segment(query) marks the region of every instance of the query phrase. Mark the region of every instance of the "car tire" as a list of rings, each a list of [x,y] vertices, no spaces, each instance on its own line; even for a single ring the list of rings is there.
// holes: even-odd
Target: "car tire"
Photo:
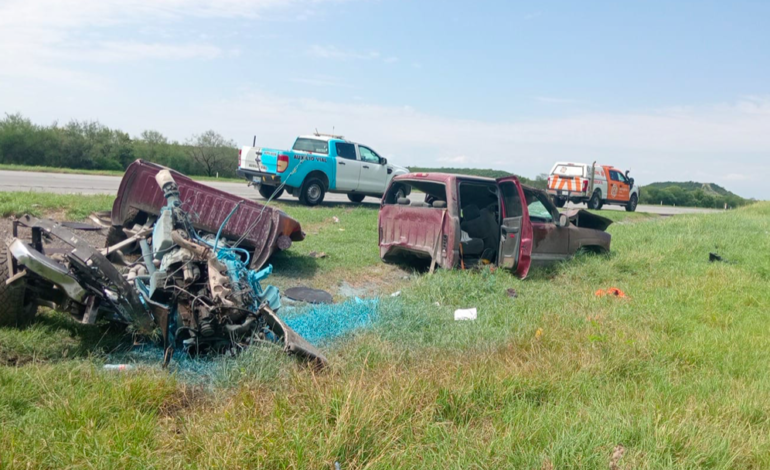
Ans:
[[[347,196],[350,201],[354,203],[360,203],[364,200],[365,196],[366,195],[360,194],[348,194]]]
[[[553,200],[554,205],[558,208],[562,208],[565,206],[567,201],[566,198],[554,197]]]
[[[601,198],[601,192],[597,189],[592,195],[587,204],[588,208],[592,210],[600,210],[603,205]]]
[[[265,199],[278,199],[283,193],[285,189],[282,188],[276,192],[277,186],[271,186],[260,184],[258,188],[259,194]]]
[[[628,203],[626,204],[625,209],[628,212],[635,212],[638,204],[638,198],[636,194],[632,194]]]
[[[19,327],[27,325],[33,321],[38,307],[31,303],[25,305],[26,283],[26,279],[22,278],[17,280],[11,285],[6,285],[6,281],[10,278],[10,271],[11,257],[7,245],[3,244],[2,249],[0,249],[0,326],[14,326]]]
[[[301,203],[308,206],[315,206],[319,204],[323,201],[325,194],[325,184],[318,178],[309,178],[304,181],[300,190],[300,196],[299,198]]]

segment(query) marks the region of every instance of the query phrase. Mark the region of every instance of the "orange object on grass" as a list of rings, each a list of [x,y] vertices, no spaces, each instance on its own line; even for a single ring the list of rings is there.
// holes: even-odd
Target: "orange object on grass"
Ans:
[[[600,289],[595,292],[595,296],[602,297],[608,295],[615,296],[621,298],[627,298],[626,294],[621,290],[615,287],[610,287],[609,289],[605,290]]]

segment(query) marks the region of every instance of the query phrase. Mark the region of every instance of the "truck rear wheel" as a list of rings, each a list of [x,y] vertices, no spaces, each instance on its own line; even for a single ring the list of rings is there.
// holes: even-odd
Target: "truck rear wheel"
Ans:
[[[282,188],[276,192],[277,186],[268,186],[263,184],[259,184],[258,191],[263,198],[268,199],[272,198],[277,200],[283,193],[285,189]]]
[[[24,326],[32,322],[36,313],[37,307],[33,304],[25,306],[26,280],[22,278],[17,280],[11,285],[6,285],[6,281],[10,278],[10,272],[11,256],[6,245],[4,243],[0,249],[0,326]]]
[[[636,210],[638,203],[638,198],[636,194],[632,194],[628,203],[626,204],[625,209],[628,212],[633,212]]]
[[[364,200],[365,196],[361,194],[348,194],[347,196],[350,201],[356,203],[360,203]]]
[[[300,194],[299,198],[301,203],[309,206],[313,206],[317,205],[323,201],[325,193],[325,184],[318,178],[312,178],[312,177],[305,180],[300,190]]]
[[[589,209],[596,210],[600,210],[603,204],[602,203],[601,196],[601,192],[597,190],[592,195],[590,199],[587,204]]]

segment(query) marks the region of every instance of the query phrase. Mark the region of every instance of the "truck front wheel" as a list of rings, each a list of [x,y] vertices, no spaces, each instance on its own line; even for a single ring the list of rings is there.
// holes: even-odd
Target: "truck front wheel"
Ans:
[[[602,205],[601,195],[600,191],[596,190],[592,195],[589,201],[588,202],[588,208],[594,210],[600,210],[603,204]]]
[[[310,178],[305,180],[300,190],[300,194],[299,198],[301,203],[309,206],[313,206],[317,205],[323,201],[325,193],[325,187],[323,182],[317,178]]]
[[[364,200],[365,196],[361,194],[348,194],[347,196],[350,201],[354,203],[360,203]]]
[[[633,212],[636,210],[638,203],[638,198],[636,194],[632,194],[629,201],[625,206],[625,210],[629,212]]]
[[[271,199],[269,198],[278,199],[282,195],[284,190],[283,188],[277,191],[276,192],[277,186],[271,186],[260,184],[258,190],[261,196],[266,199]]]

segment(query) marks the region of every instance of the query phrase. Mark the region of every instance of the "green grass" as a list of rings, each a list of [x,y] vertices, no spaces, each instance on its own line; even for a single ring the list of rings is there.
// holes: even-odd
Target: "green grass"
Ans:
[[[52,212],[63,213],[67,219],[82,219],[94,211],[111,210],[115,197],[110,195],[95,195],[61,194],[34,192],[0,192],[0,216],[5,217],[14,216],[18,217],[28,213],[38,216]]]
[[[52,173],[75,174],[91,175],[114,176],[122,177],[125,172],[117,170],[100,170],[78,169],[53,167],[35,166],[12,164],[0,164],[0,170],[11,171],[28,171],[42,173]],[[238,178],[222,178],[203,176],[191,176],[194,180],[203,181],[241,182],[244,180]]]
[[[334,286],[342,279],[354,285],[392,278],[378,287],[385,295],[397,286],[403,295],[382,300],[382,321],[375,328],[343,340],[325,351],[331,361],[331,369],[318,375],[270,350],[255,350],[235,359],[220,359],[214,381],[198,386],[154,366],[119,375],[100,371],[105,353],[128,341],[119,331],[71,326],[59,314],[49,314],[27,330],[0,329],[0,356],[8,365],[0,367],[0,468],[332,468],[336,460],[345,468],[607,468],[615,445],[625,446],[620,468],[767,468],[770,464],[770,336],[766,333],[770,304],[770,204],[764,203],[725,213],[664,218],[602,210],[619,223],[612,225],[613,253],[606,256],[583,256],[548,270],[535,271],[523,282],[502,271],[440,271],[432,276],[411,273],[380,263],[376,243],[376,208],[338,206],[310,209],[286,202],[280,206],[303,222],[308,238],[274,260],[276,283]],[[453,310],[477,306],[480,318],[474,322],[453,322]],[[624,290],[630,298],[597,298],[595,290],[614,286]],[[708,252],[717,251],[730,263],[708,263]],[[308,251],[326,251],[327,258],[307,261]],[[515,300],[505,295],[508,287],[519,292]]]

